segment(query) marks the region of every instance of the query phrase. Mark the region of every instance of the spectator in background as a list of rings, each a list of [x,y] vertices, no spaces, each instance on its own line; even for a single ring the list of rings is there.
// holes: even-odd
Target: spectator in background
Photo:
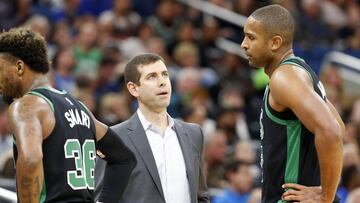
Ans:
[[[72,28],[74,28],[75,23],[80,15],[79,10],[80,0],[65,0],[62,5],[54,6],[53,10],[51,20],[53,23],[65,22],[67,24]]]
[[[49,58],[50,59],[54,56],[56,51],[56,47],[52,44],[50,42],[50,35],[51,29],[50,24],[47,18],[44,16],[38,14],[34,14],[25,22],[23,26],[28,28],[32,30],[41,34],[45,39],[45,40],[49,42],[47,46]]]
[[[219,196],[214,198],[213,203],[247,203],[250,197],[251,192],[253,185],[253,180],[254,178],[251,169],[252,164],[247,162],[239,161],[230,162],[226,167],[225,177],[229,184],[224,191],[224,193]]]
[[[340,198],[340,202],[343,203],[347,202],[348,195],[355,189],[360,187],[360,170],[359,165],[353,165],[350,165],[343,168],[342,174],[341,183],[338,189],[337,194],[338,194]]]
[[[114,28],[113,19],[109,18],[99,18],[97,19],[98,33],[98,44],[100,48],[102,48],[107,46],[110,44],[116,45],[118,41],[117,40],[115,37],[115,33]]]
[[[80,26],[79,32],[77,36],[77,41],[74,50],[76,63],[75,70],[75,75],[85,75],[93,79],[95,79],[97,75],[100,63],[102,58],[102,54],[101,50],[97,46],[97,39],[98,33],[96,24],[92,21],[88,21],[90,22],[86,22]]]
[[[360,57],[360,22],[354,29],[354,30],[350,36],[348,38],[347,42],[349,49],[347,51],[354,55],[358,57]]]
[[[7,161],[12,158],[12,152],[13,140],[12,136],[9,131],[8,126],[8,118],[7,114],[8,110],[8,106],[3,100],[1,96],[0,101],[0,175],[2,174],[6,161]]]
[[[213,133],[216,129],[216,122],[208,117],[208,112],[205,106],[201,104],[195,104],[193,105],[187,106],[182,109],[182,114],[181,116],[185,122],[196,123],[201,126],[202,129],[204,133],[204,135],[208,135]]]
[[[344,144],[350,144],[352,143],[359,147],[360,147],[360,125],[352,121],[347,121],[345,125],[346,125],[345,129]]]
[[[115,92],[119,91],[122,84],[119,84],[118,77],[119,79],[119,75],[116,74],[116,67],[119,63],[118,59],[111,57],[111,55],[108,55],[101,59],[100,66],[98,71],[95,94],[97,98],[99,98],[103,95],[109,92]]]
[[[347,167],[353,165],[359,165],[360,167],[360,161],[359,148],[357,144],[355,143],[349,143],[351,144],[346,144],[344,145],[343,154],[343,167]]]
[[[207,168],[206,174],[208,187],[218,188],[222,188],[225,184],[224,179],[225,170],[224,165],[226,163],[227,153],[227,140],[226,136],[224,132],[220,130],[217,130],[209,135],[205,135],[205,153],[204,151],[205,156],[206,170]]]
[[[54,57],[52,64],[53,68],[52,75],[53,75],[54,87],[59,90],[64,90],[71,94],[77,93],[76,92],[77,88],[76,81],[74,74],[75,60],[73,51],[72,47],[63,47],[58,50]]]
[[[230,148],[232,150],[238,141],[243,140],[248,140],[251,138],[250,137],[247,126],[246,121],[243,114],[241,112],[240,113],[238,108],[229,107],[227,108],[221,108],[218,113],[216,119],[217,124],[217,128],[222,130],[225,132],[227,139],[227,144]]]
[[[138,28],[141,22],[141,17],[136,12],[132,10],[132,0],[113,0],[113,5],[112,10],[109,10],[105,11],[100,15],[99,20],[102,21],[106,20],[111,22],[113,26],[113,33],[115,37],[119,39],[123,39],[133,35],[135,35],[136,31]]]
[[[233,155],[233,160],[240,161],[248,163],[255,164],[257,159],[256,154],[256,152],[253,147],[249,141],[241,141],[236,144]]]
[[[328,64],[328,66],[327,67],[323,67],[323,70],[320,75],[320,79],[322,82],[324,87],[327,94],[327,97],[332,103],[341,116],[342,114],[343,116],[343,109],[344,104],[342,103],[344,100],[344,91],[343,82],[340,71],[338,65],[337,65],[333,63],[332,64]]]
[[[3,0],[1,1],[0,2],[0,28],[1,30],[6,29],[8,29],[16,25],[15,19],[14,17],[14,13],[16,13],[16,9],[15,2],[17,1],[11,0]]]
[[[218,38],[219,36],[220,38],[220,32],[218,22],[215,20],[205,20],[201,28],[201,37],[199,41],[200,59],[200,65],[204,67],[217,67],[221,64],[221,60],[223,56],[223,51],[218,48],[215,43]]]
[[[173,43],[169,45],[169,51],[170,55],[173,55],[174,48],[179,44],[183,42],[195,43],[195,45],[197,45],[196,30],[192,22],[188,21],[184,21],[179,28],[179,30],[177,34],[176,39]]]
[[[174,58],[176,63],[182,68],[191,68],[189,67],[195,68],[199,68],[199,51],[197,45],[192,42],[185,41],[177,44],[176,45],[174,48],[173,57]]]
[[[360,198],[360,188],[356,188],[358,189],[355,189],[350,193],[346,202],[347,203],[358,203],[358,202]]]
[[[167,48],[176,40],[176,36],[179,29],[181,25],[181,21],[179,17],[177,15],[176,17],[175,7],[175,3],[171,0],[164,0],[159,3],[156,11],[156,15],[150,16],[147,21],[147,22],[151,27],[154,30],[155,34],[163,39],[165,43]]]
[[[48,40],[50,35],[50,28],[51,28],[48,20],[46,17],[39,15],[32,15],[24,24],[25,27],[27,27],[32,30],[41,34],[45,39],[46,40]]]
[[[169,54],[166,49],[166,45],[163,38],[158,37],[153,37],[155,36],[148,38],[144,38],[142,39],[146,47],[147,51],[148,51],[151,53],[155,53],[161,56],[164,60],[169,69],[171,79],[172,79],[177,76],[176,75],[175,65],[174,64],[173,59]],[[150,32],[146,35],[150,35],[150,34],[152,31],[153,30],[149,27],[145,26],[145,32]]]
[[[256,1],[252,0],[235,0],[233,4],[233,11],[244,16],[248,16],[254,11],[256,7]]]
[[[63,47],[67,47],[72,46],[74,41],[71,30],[70,26],[64,22],[59,22],[53,26],[53,29],[51,38],[51,42],[59,49]]]
[[[321,46],[329,46],[334,38],[334,33],[322,18],[322,10],[321,5],[322,7],[321,1],[315,0],[301,0],[300,3],[302,14],[298,16],[297,23],[298,21],[298,25],[297,29],[301,31],[301,35],[299,31],[297,37],[297,38],[304,46],[308,47],[312,47],[312,45]]]
[[[360,125],[360,99],[357,99],[353,104],[352,109],[350,113],[350,120],[354,122],[358,125]]]
[[[102,96],[100,101],[99,104],[98,116],[100,121],[101,121],[108,125],[114,125],[118,123],[120,123],[130,118],[132,113],[131,108],[129,104],[129,100],[125,94],[115,93],[107,93]]]

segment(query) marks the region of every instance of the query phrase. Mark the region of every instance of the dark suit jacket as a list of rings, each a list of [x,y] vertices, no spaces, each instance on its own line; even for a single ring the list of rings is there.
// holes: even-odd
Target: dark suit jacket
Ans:
[[[120,124],[113,126],[112,128],[121,138],[125,144],[135,155],[137,160],[137,164],[132,173],[127,186],[119,203],[165,203],[165,201],[160,179],[150,145],[142,125],[136,112],[130,119]],[[201,165],[203,156],[203,136],[201,128],[197,125],[188,123],[174,119],[174,126],[183,154],[185,162],[187,176],[189,184],[191,203],[209,203],[209,197],[207,193],[207,189],[201,168]],[[105,162],[101,159],[97,159],[95,171],[95,199],[99,196],[102,186],[102,182],[105,165]]]

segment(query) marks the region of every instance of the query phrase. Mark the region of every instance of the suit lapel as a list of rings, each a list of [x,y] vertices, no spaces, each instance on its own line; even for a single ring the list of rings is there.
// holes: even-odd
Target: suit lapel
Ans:
[[[136,113],[130,118],[129,122],[130,121],[128,128],[131,132],[130,132],[129,136],[133,143],[136,149],[139,153],[143,161],[153,180],[163,199],[165,200],[164,195],[162,188],[160,179],[155,160],[148,140],[142,125]]]
[[[186,168],[186,172],[188,180],[191,197],[192,203],[195,198],[195,191],[196,191],[194,187],[195,180],[194,167],[193,169],[194,162],[193,157],[191,153],[191,146],[192,144],[189,136],[185,130],[184,131],[184,126],[182,126],[179,122],[174,119],[175,125],[175,129],[180,145],[184,158]]]

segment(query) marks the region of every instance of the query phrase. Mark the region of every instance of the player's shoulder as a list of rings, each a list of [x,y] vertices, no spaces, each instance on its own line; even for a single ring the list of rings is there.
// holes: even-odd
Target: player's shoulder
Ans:
[[[18,122],[33,123],[37,121],[44,122],[49,125],[49,129],[52,129],[54,122],[54,117],[51,109],[48,103],[41,98],[33,95],[26,95],[22,97],[14,100],[14,102],[10,105],[8,114],[9,118],[9,125],[12,132],[15,128]]]
[[[22,97],[14,100],[9,107],[9,111],[12,112],[16,112],[20,111],[24,109],[28,109],[30,113],[31,112],[35,113],[38,111],[43,111],[52,110],[49,108],[49,104],[42,98],[35,95],[25,95]]]
[[[311,87],[312,80],[309,76],[309,75],[305,69],[297,67],[297,66],[289,64],[284,64],[275,69],[272,74],[269,83],[271,91],[280,91],[282,92],[287,89],[290,90],[296,90],[298,87],[303,86],[307,86]]]

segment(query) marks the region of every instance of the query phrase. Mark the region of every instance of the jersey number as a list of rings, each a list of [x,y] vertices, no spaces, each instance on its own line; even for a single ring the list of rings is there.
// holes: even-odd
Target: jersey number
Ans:
[[[69,158],[74,159],[75,163],[76,170],[67,171],[67,182],[71,188],[75,190],[86,189],[86,188],[90,189],[94,189],[94,179],[95,157],[96,157],[95,152],[95,145],[94,140],[86,139],[81,147],[79,140],[75,139],[68,139],[65,144],[64,147],[65,154],[65,158]]]

